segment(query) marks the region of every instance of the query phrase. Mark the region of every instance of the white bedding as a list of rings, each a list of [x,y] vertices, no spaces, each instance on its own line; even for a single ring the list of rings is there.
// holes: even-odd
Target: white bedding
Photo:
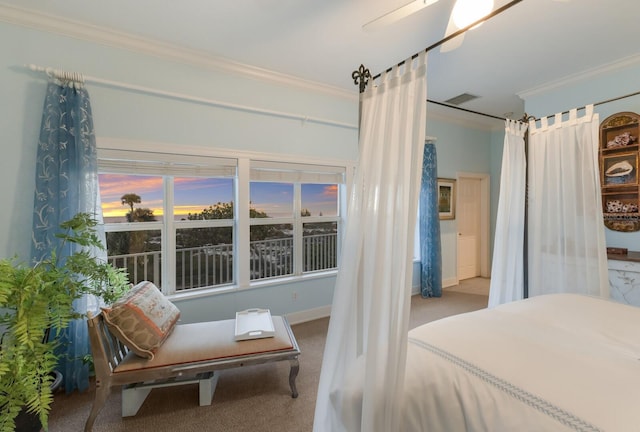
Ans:
[[[552,294],[447,318],[427,324],[410,331],[406,370],[403,430],[427,432],[489,431],[609,431],[613,432],[640,431],[640,308],[591,297],[569,294]]]

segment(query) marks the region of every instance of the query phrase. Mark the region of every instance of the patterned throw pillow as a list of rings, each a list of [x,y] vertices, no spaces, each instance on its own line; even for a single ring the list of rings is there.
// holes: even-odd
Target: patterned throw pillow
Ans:
[[[154,353],[162,344],[171,333],[180,316],[180,310],[168,300],[152,282],[144,281],[132,288],[125,296],[108,307],[102,308],[106,323],[112,333],[140,357],[153,359]]]

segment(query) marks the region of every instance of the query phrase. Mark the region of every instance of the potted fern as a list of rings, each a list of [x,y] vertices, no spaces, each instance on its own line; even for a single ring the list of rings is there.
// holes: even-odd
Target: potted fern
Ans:
[[[85,294],[92,294],[102,298],[107,303],[113,302],[128,290],[129,284],[126,272],[96,258],[91,252],[92,248],[104,249],[96,233],[96,221],[88,213],[80,213],[60,225],[61,231],[57,236],[62,239],[60,249],[52,251],[50,257],[34,265],[25,264],[14,258],[0,260],[0,348],[0,432],[9,432],[15,429],[15,418],[23,409],[38,417],[43,428],[47,431],[47,420],[53,398],[51,386],[59,357],[53,352],[59,342],[46,337],[50,331],[55,332],[66,328],[72,320],[82,316],[74,310],[73,302]],[[61,249],[70,243],[75,243],[83,248],[64,259],[59,259]]]

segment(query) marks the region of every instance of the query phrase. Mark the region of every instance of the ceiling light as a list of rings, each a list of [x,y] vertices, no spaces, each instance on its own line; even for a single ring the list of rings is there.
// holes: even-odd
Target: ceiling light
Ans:
[[[493,10],[494,0],[457,0],[452,11],[452,19],[456,26],[461,29],[489,14]],[[474,27],[475,28],[482,24]]]

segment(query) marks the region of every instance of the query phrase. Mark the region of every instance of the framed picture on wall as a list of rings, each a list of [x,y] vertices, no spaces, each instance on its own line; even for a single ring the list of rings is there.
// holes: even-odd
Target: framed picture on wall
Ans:
[[[621,153],[604,155],[602,159],[602,173],[601,177],[604,187],[620,186],[627,185],[638,185],[638,179],[637,171],[638,167],[638,152],[630,152],[628,153]]]
[[[456,179],[438,178],[438,201],[439,219],[444,220],[455,219],[455,192]]]

